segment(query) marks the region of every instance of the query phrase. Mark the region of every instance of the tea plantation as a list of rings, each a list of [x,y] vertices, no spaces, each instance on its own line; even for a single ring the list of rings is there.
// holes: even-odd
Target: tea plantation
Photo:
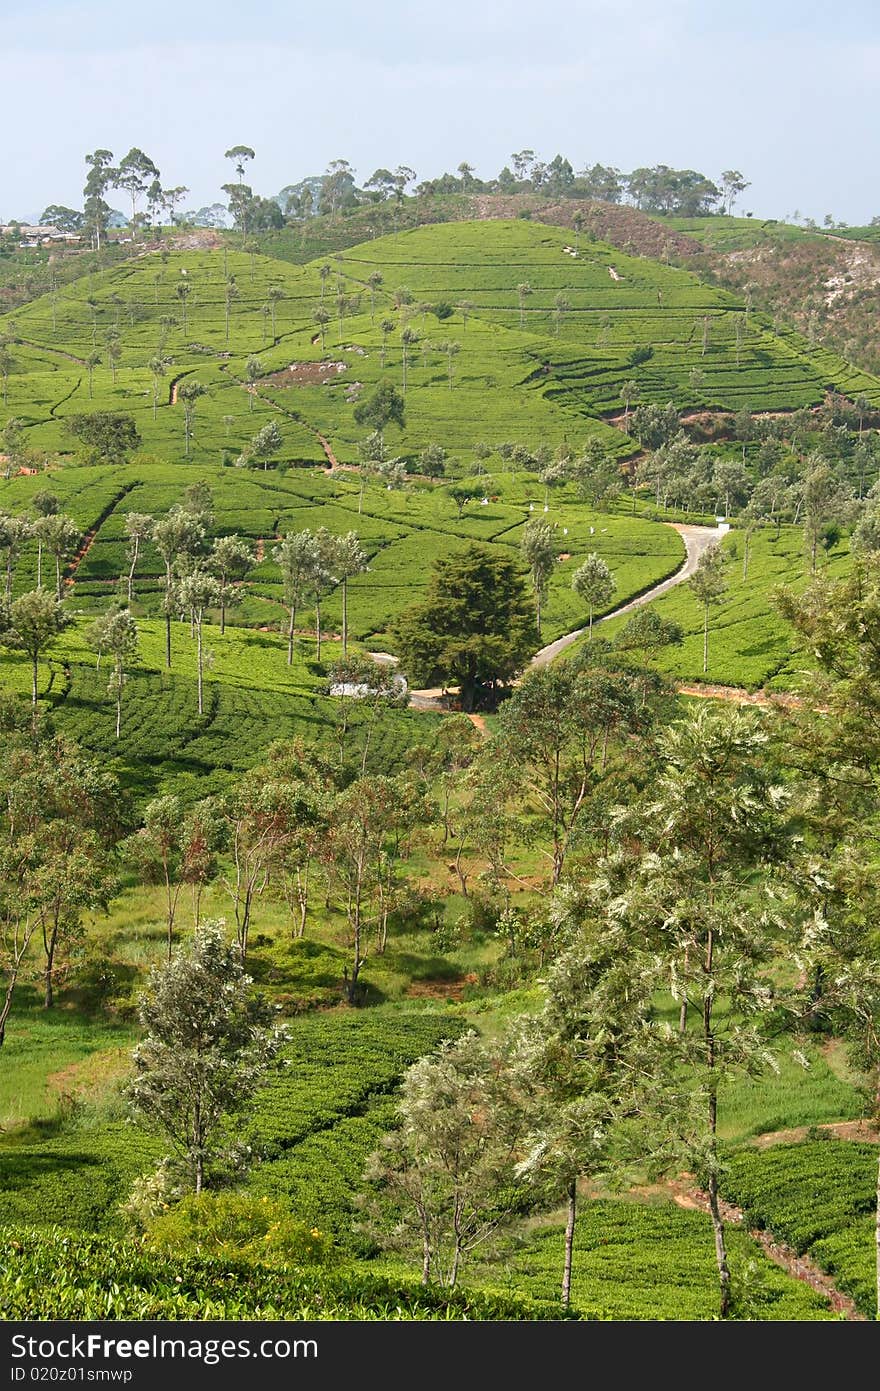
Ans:
[[[42,735],[62,763],[64,734],[120,780],[122,810],[100,846],[113,862],[100,894],[84,875],[49,967],[52,914],[35,907],[32,955],[16,954],[10,857],[0,862],[0,949],[16,990],[0,1052],[0,1316],[5,1318],[716,1319],[719,1305],[713,1229],[697,1179],[625,1157],[625,1182],[611,1182],[599,1163],[580,1184],[570,1309],[558,1301],[565,1236],[564,1185],[516,1189],[516,1202],[471,1254],[458,1288],[417,1284],[418,1258],[379,1241],[363,1210],[364,1166],[400,1122],[401,1083],[411,1066],[471,1032],[498,1041],[512,1020],[541,1009],[552,963],[571,943],[571,903],[558,856],[564,840],[574,877],[590,874],[619,837],[620,868],[640,843],[622,813],[659,785],[662,727],[683,709],[676,682],[790,689],[813,660],[773,607],[778,587],[799,594],[809,582],[795,450],[788,436],[766,468],[756,436],[732,442],[734,413],[791,420],[815,443],[819,411],[844,398],[880,409],[880,381],[683,268],[626,252],[580,233],[523,219],[426,225],[344,247],[342,234],[306,264],[264,253],[232,234],[86,268],[0,319],[5,356],[0,409],[0,530],[10,603],[56,581],[56,560],[32,532],[18,545],[14,519],[35,517],[47,489],[80,538],[57,559],[67,625],[38,649],[35,710],[30,711],[32,662],[15,634],[0,650],[0,711],[18,777]],[[331,576],[318,618],[313,599],[299,601],[288,663],[289,600],[275,548],[292,532],[355,533],[367,559],[345,589],[347,634],[355,655],[394,656],[400,616],[425,597],[436,564],[479,542],[530,580],[523,543],[541,520],[553,527],[541,606],[541,644],[586,627],[590,607],[571,582],[594,553],[614,577],[595,605],[596,637],[615,639],[626,621],[615,612],[679,572],[687,555],[678,524],[715,524],[720,495],[711,478],[693,492],[693,513],[667,509],[637,472],[650,452],[628,428],[631,409],[669,404],[722,426],[697,459],[740,467],[752,483],[774,469],[795,489],[785,518],[732,528],[723,540],[725,589],[711,608],[708,670],[703,670],[703,607],[685,584],[652,601],[653,612],[679,626],[683,640],[629,665],[592,668],[587,639],[574,649],[589,698],[590,731],[548,702],[546,748],[505,723],[505,708],[454,722],[430,692],[420,703],[356,701],[330,688],[343,643],[343,585]],[[236,1185],[247,1202],[279,1203],[329,1254],[325,1262],[189,1248],[174,1260],[149,1240],[154,1211],[133,1237],[130,1198],[168,1149],[156,1131],[131,1122],[123,1092],[139,1033],[136,1002],[152,968],[206,919],[237,923],[249,873],[247,972],[289,1030],[278,1067],[235,1123],[250,1163]],[[745,1209],[745,1224],[728,1224],[733,1317],[780,1320],[834,1318],[828,1299],[764,1252],[748,1228],[765,1228],[818,1262],[871,1317],[872,1149],[840,1140],[757,1147],[756,1136],[862,1117],[862,1078],[795,1024],[798,1061],[766,1059],[718,1088],[720,1197]],[[212,600],[196,646],[196,605],[166,607],[165,562],[150,533],[132,556],[129,518],[164,518],[201,484],[206,544],[237,535],[254,563],[226,594],[225,630]],[[118,463],[89,454],[69,426],[95,411],[130,416],[141,440]],[[116,684],[92,626],[128,588],[137,636]],[[822,530],[817,573],[836,578],[851,572],[853,514],[840,512]],[[400,391],[404,420],[386,420],[381,442],[355,413],[385,383]],[[585,455],[610,467],[611,484],[599,489],[546,469],[552,460]],[[680,228],[734,250],[746,235],[736,218]],[[774,989],[794,988],[783,908]],[[547,752],[560,728],[582,742],[562,773]],[[385,828],[374,841],[356,793],[367,784]],[[653,1018],[673,1018],[666,980],[645,1001]],[[758,916],[758,872],[751,863],[736,884]],[[286,826],[287,803],[259,799],[295,786],[300,822]],[[242,786],[256,807],[247,829],[231,828]],[[247,451],[268,424],[281,436],[262,460]],[[0,808],[14,840],[21,808],[6,788]],[[166,795],[163,842],[144,824]],[[54,968],[56,992],[44,1009],[40,993]],[[204,814],[185,849],[174,837]]]

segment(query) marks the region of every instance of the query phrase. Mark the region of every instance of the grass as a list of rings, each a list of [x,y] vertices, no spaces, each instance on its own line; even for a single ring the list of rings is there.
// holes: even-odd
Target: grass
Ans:
[[[76,1098],[99,1096],[120,1068],[127,1067],[127,1053],[135,1038],[130,1028],[80,1014],[72,1004],[64,1009],[44,1011],[36,990],[24,985],[17,991],[4,1045],[0,1073],[0,1131],[9,1131],[35,1121],[48,1121],[58,1116],[59,1110]]]

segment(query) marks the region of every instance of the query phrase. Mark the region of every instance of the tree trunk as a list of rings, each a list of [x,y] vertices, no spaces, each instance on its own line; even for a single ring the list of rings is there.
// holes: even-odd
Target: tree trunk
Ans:
[[[55,558],[56,568],[56,596],[58,601],[60,602],[62,597],[61,584],[61,569],[60,554],[56,554]]]
[[[296,604],[290,605],[289,615],[288,638],[287,661],[288,666],[292,665],[294,646],[294,630],[296,610]]]
[[[720,1287],[720,1317],[725,1320],[730,1316],[731,1306],[731,1280],[726,1251],[724,1228],[719,1206],[717,1176],[714,1170],[709,1177],[709,1202],[714,1236],[716,1260],[718,1270]]]
[[[347,611],[347,575],[342,582],[342,632],[343,654],[347,656],[348,636]]]
[[[880,1159],[878,1162],[875,1221],[876,1269],[876,1286],[877,1318],[880,1319]],[[2,1043],[2,1034],[0,1034],[0,1043]]]
[[[38,539],[37,570],[37,589],[42,588],[42,557],[43,545],[42,541]]]
[[[316,603],[316,660],[321,661],[321,620],[320,599]]]
[[[565,1235],[564,1263],[561,1294],[563,1306],[569,1307],[570,1302],[572,1263],[572,1257],[576,1220],[577,1188],[575,1179],[568,1185],[568,1211]]]
[[[132,604],[134,575],[138,557],[139,547],[139,537],[135,537],[134,540],[132,560],[128,577],[127,590],[127,601],[129,605]]]
[[[709,620],[709,610],[707,604],[704,609],[704,632],[703,655],[703,674],[707,674],[708,664],[708,642]]]
[[[46,965],[44,975],[44,1009],[52,1008],[54,1001],[53,976],[55,941],[55,935],[53,931],[47,951]]]
[[[198,715],[203,715],[203,670],[202,647],[202,616],[199,612],[196,623],[197,649],[197,682],[198,704]]]

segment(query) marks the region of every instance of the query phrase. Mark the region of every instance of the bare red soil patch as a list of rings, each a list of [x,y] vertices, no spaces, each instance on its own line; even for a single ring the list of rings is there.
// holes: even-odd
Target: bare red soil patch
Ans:
[[[320,385],[326,385],[338,380],[339,376],[347,370],[347,364],[339,361],[328,362],[294,363],[287,368],[273,373],[260,379],[262,384],[269,383],[277,387],[285,387]]]

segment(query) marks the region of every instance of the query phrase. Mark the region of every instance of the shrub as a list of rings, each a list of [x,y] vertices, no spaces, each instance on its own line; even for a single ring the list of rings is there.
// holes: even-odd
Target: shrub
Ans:
[[[293,1265],[327,1264],[332,1258],[332,1244],[325,1234],[296,1220],[282,1204],[266,1196],[259,1197],[237,1192],[204,1192],[199,1195],[190,1194],[147,1222],[144,1239],[153,1250],[166,1255],[181,1254],[255,1260],[278,1259]]]

